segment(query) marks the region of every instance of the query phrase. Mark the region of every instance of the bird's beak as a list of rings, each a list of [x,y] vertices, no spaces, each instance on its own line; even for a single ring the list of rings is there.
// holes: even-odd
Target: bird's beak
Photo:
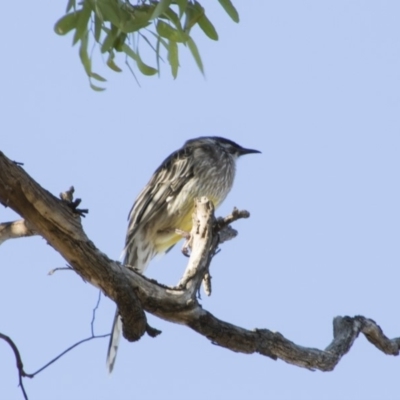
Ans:
[[[251,154],[260,153],[262,152],[257,150],[251,149],[241,148],[239,151],[239,156],[245,155],[247,154]]]

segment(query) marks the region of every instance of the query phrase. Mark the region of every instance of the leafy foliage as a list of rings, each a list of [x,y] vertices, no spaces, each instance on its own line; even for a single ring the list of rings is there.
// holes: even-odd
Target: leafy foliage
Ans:
[[[198,1],[178,0],[165,0],[155,1],[149,0],[139,1],[137,5],[133,5],[127,0],[83,0],[77,5],[77,0],[68,0],[66,14],[55,23],[54,31],[61,36],[73,31],[73,46],[79,42],[79,56],[93,90],[100,91],[105,89],[95,85],[92,80],[106,82],[105,78],[94,72],[92,68],[92,56],[88,51],[89,41],[97,45],[102,54],[108,54],[106,65],[115,72],[123,71],[115,62],[116,53],[124,53],[128,67],[132,70],[128,61],[133,61],[142,75],[152,76],[160,73],[161,50],[166,53],[173,77],[177,78],[179,66],[179,48],[183,46],[189,49],[200,71],[204,73],[203,63],[197,46],[190,34],[193,27],[197,24],[207,37],[212,40],[218,40],[218,35],[216,29],[206,15],[204,8]],[[147,45],[155,54],[156,67],[147,65],[140,56],[139,43]],[[220,4],[233,21],[239,22],[239,15],[230,0],[219,0]]]

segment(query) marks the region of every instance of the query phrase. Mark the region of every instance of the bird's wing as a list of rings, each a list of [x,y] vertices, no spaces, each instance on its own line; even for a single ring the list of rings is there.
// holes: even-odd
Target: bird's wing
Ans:
[[[190,149],[182,148],[169,156],[159,167],[155,172],[149,182],[139,195],[136,200],[129,214],[129,218],[128,230],[126,240],[126,246],[130,243],[137,230],[140,225],[145,224],[158,215],[162,208],[166,208],[168,201],[176,195],[183,188],[193,175],[190,159],[191,153]]]

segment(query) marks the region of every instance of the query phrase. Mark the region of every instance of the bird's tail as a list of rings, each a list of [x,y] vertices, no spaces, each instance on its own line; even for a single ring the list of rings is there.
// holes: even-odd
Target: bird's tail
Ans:
[[[127,239],[128,244],[124,250],[124,264],[133,267],[138,273],[143,274],[151,259],[155,256],[156,252],[150,241],[146,240],[146,236],[141,236],[142,232],[136,232],[135,240],[131,239],[131,242],[128,241],[129,237]],[[119,345],[122,329],[122,321],[117,308],[113,323],[109,345],[107,355],[107,367],[110,374],[112,371],[115,363]]]
[[[120,317],[117,308],[115,315],[112,328],[110,340],[107,355],[107,367],[111,375],[115,363],[119,345],[121,335],[122,327],[122,321]]]

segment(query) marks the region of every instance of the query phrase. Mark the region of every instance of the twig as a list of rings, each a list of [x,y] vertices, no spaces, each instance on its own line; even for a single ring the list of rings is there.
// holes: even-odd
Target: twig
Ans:
[[[56,271],[60,271],[65,270],[74,271],[72,267],[68,266],[66,267],[58,267],[53,269],[48,272],[48,275],[53,275]]]
[[[246,210],[238,210],[235,206],[232,212],[232,213],[224,218],[221,217],[217,218],[216,224],[214,229],[218,232],[232,223],[239,219],[246,219],[250,217],[250,213]]]
[[[25,377],[33,378],[34,374],[28,374],[24,371],[23,364],[19,351],[17,347],[10,337],[7,336],[1,333],[0,334],[0,338],[4,340],[9,344],[13,351],[16,359],[17,369],[18,369],[19,381],[19,385],[21,388],[25,400],[28,400],[27,394],[23,385],[23,381],[22,378]]]
[[[99,306],[101,299],[101,290],[99,290],[99,292],[97,302],[94,308],[93,309],[92,313],[91,330],[92,336],[95,336],[94,331],[94,324],[96,316],[96,312]]]
[[[73,349],[81,344],[91,340],[96,339],[108,337],[110,336],[109,332],[108,334],[99,335],[91,336],[85,339],[79,341],[74,344],[65,350],[53,359],[32,374],[32,377],[36,375],[41,372],[60,358],[67,353]]]

